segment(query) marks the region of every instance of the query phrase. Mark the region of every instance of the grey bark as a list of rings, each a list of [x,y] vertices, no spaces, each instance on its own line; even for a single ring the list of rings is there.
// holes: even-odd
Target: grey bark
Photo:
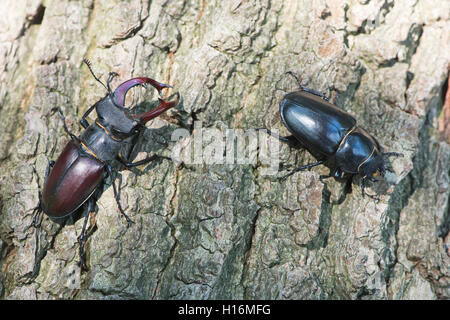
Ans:
[[[448,299],[450,270],[449,199],[450,138],[439,134],[438,120],[442,115],[450,63],[450,5],[448,1],[332,0],[273,1],[137,0],[124,1],[6,0],[0,21],[0,189],[0,296],[5,299],[182,299]],[[80,273],[77,240],[84,219],[70,219],[62,226],[46,218],[37,237],[31,222],[48,161],[55,160],[68,140],[57,117],[43,117],[54,105],[64,110],[70,130],[80,134],[79,117],[105,93],[82,63],[83,56],[89,58],[101,79],[113,70],[121,74],[112,87],[133,76],[149,76],[172,86],[182,94],[182,104],[166,115],[149,123],[144,137],[138,141],[139,158],[155,153],[171,156],[172,141],[166,150],[153,140],[170,140],[172,132],[180,126],[191,127],[196,119],[209,128],[274,128],[285,134],[277,108],[285,92],[294,90],[297,84],[284,73],[289,70],[299,74],[304,85],[323,92],[340,107],[349,112],[390,151],[402,152],[405,157],[390,160],[393,171],[384,182],[369,185],[368,193],[378,193],[379,200],[361,196],[358,178],[354,181],[351,191],[340,204],[343,184],[333,180],[318,180],[329,169],[320,166],[294,175],[283,182],[261,175],[262,165],[181,165],[164,161],[119,174],[122,205],[136,223],[128,229],[114,202],[111,179],[107,180],[97,208],[97,229],[88,243],[89,272]],[[281,146],[281,162],[302,165],[315,160],[307,151]],[[151,90],[134,89],[133,103],[156,100]],[[24,281],[36,271],[34,281]]]

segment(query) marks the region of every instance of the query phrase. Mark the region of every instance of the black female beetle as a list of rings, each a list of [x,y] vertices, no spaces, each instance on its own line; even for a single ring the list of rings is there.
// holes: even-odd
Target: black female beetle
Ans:
[[[301,90],[286,94],[280,104],[280,113],[283,124],[293,135],[285,137],[280,137],[264,128],[258,128],[258,130],[264,130],[284,142],[294,144],[298,143],[319,159],[319,161],[296,168],[282,178],[286,178],[296,172],[308,169],[326,163],[332,167],[330,174],[321,178],[333,177],[342,179],[344,175],[350,176],[360,175],[363,198],[366,180],[374,181],[379,172],[382,177],[385,173],[385,156],[402,156],[402,154],[393,152],[383,153],[378,141],[362,128],[357,126],[355,118],[348,113],[331,104],[323,94],[314,90],[304,87],[292,72],[286,72],[295,78]]]
[[[105,173],[112,178],[112,169],[109,161],[116,159],[128,168],[145,164],[155,159],[164,157],[154,155],[134,163],[128,162],[122,154],[123,147],[134,142],[134,138],[144,129],[146,123],[176,105],[178,101],[167,102],[161,99],[159,106],[148,112],[136,115],[132,114],[124,107],[126,94],[129,89],[137,85],[151,84],[160,93],[163,88],[170,88],[170,86],[145,77],[139,77],[128,80],[119,85],[113,93],[110,88],[110,81],[119,74],[113,72],[109,73],[106,86],[95,75],[88,60],[84,60],[94,78],[104,86],[107,91],[106,96],[90,107],[83,116],[80,123],[86,130],[78,137],[69,132],[66,126],[64,116],[59,108],[53,108],[51,112],[58,111],[65,130],[71,138],[56,162],[50,161],[46,171],[43,190],[39,197],[40,201],[39,205],[35,210],[33,225],[39,227],[43,212],[53,219],[63,218],[71,215],[87,202],[88,209],[79,240],[81,266],[85,268],[83,246],[87,240],[86,227],[89,213],[93,212],[95,200],[92,194],[101,187]],[[112,181],[114,194],[119,210],[129,224],[133,222],[121,207],[114,181]],[[86,118],[95,107],[98,117],[93,124],[89,125]]]

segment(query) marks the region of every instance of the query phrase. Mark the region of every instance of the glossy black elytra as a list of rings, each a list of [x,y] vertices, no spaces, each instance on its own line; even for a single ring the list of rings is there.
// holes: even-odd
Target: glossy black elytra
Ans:
[[[121,162],[127,168],[135,167],[163,157],[155,155],[133,163],[128,161],[121,153],[125,145],[133,145],[135,138],[143,131],[146,123],[176,105],[178,101],[167,102],[161,99],[159,106],[150,111],[140,114],[132,114],[125,106],[125,98],[129,89],[135,86],[149,83],[161,93],[161,90],[170,86],[145,77],[132,78],[119,85],[113,93],[110,88],[110,83],[117,73],[110,72],[107,81],[107,85],[97,78],[92,70],[89,61],[84,60],[94,78],[104,86],[107,91],[106,96],[90,107],[82,117],[80,123],[85,130],[79,137],[69,132],[66,126],[64,116],[59,108],[53,108],[51,112],[58,111],[63,123],[65,131],[71,138],[56,162],[50,161],[46,171],[43,189],[39,196],[40,202],[35,211],[33,225],[39,227],[42,217],[42,212],[54,219],[62,218],[72,215],[78,208],[87,203],[87,212],[79,239],[80,261],[82,268],[86,269],[83,247],[89,236],[86,232],[87,221],[95,206],[94,192],[100,188],[106,175],[112,176],[112,169],[110,162],[115,159]],[[114,194],[119,210],[129,224],[133,222],[121,207],[114,181],[112,181]],[[89,124],[85,118],[95,109],[98,116],[94,123]]]
[[[287,72],[295,78],[301,90],[286,94],[280,104],[280,114],[283,123],[292,135],[285,137],[281,137],[262,127],[257,130],[264,130],[284,142],[298,144],[306,149],[316,157],[319,161],[296,168],[282,178],[285,178],[299,171],[305,170],[323,164],[327,164],[332,168],[329,175],[320,177],[325,178],[329,177],[342,178],[346,175],[351,177],[355,175],[361,175],[361,187],[363,197],[366,180],[377,181],[375,177],[379,174],[385,176],[385,158],[389,156],[402,156],[402,154],[394,152],[383,152],[381,147],[377,140],[364,129],[358,126],[354,117],[329,102],[322,93],[304,87],[292,72]]]

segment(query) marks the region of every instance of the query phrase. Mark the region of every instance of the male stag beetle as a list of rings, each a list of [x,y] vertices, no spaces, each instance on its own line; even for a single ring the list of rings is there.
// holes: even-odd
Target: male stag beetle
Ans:
[[[328,164],[332,168],[329,175],[320,177],[325,178],[331,177],[340,178],[346,176],[351,177],[357,175],[362,176],[361,183],[362,194],[363,198],[366,180],[377,181],[375,178],[379,173],[383,178],[385,174],[385,157],[392,156],[402,156],[402,154],[394,152],[383,152],[377,140],[365,130],[357,125],[354,117],[329,102],[327,98],[321,93],[303,86],[297,77],[291,72],[286,72],[294,77],[301,90],[286,94],[280,104],[280,113],[282,122],[292,135],[285,137],[281,137],[264,128],[258,128],[258,130],[264,130],[281,141],[306,148],[312,154],[320,161],[296,168],[281,178],[285,178],[299,171],[305,170],[323,164]]]
[[[40,201],[39,205],[35,210],[33,225],[39,227],[43,212],[53,219],[63,218],[71,215],[87,202],[87,212],[79,239],[80,262],[82,267],[86,269],[84,261],[84,245],[87,240],[86,226],[89,215],[93,212],[95,203],[94,192],[101,188],[105,173],[112,178],[112,168],[110,162],[115,159],[119,161],[127,168],[135,167],[163,157],[155,155],[133,163],[128,161],[121,152],[126,145],[134,146],[135,139],[145,127],[146,122],[156,117],[176,105],[178,101],[167,102],[161,99],[159,106],[152,110],[141,114],[132,114],[125,106],[125,98],[129,89],[135,86],[150,84],[161,94],[161,90],[170,86],[145,77],[138,77],[127,80],[118,86],[113,93],[110,88],[110,83],[117,73],[110,71],[106,87],[103,82],[96,77],[88,60],[84,60],[94,78],[104,86],[107,91],[106,96],[90,107],[82,117],[80,123],[85,130],[78,138],[67,129],[64,116],[58,107],[52,109],[52,112],[58,111],[66,132],[71,138],[56,162],[50,161],[46,171],[43,190],[39,195]],[[121,206],[115,184],[112,180],[114,194],[119,210],[129,224],[133,221],[127,216]],[[85,120],[95,107],[98,117],[91,125]]]

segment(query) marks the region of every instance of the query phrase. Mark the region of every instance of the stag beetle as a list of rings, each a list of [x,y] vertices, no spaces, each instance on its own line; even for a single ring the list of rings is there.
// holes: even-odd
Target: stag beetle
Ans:
[[[319,161],[296,168],[281,178],[283,179],[299,171],[305,170],[323,164],[329,164],[332,169],[329,174],[320,178],[334,177],[339,179],[350,176],[361,175],[361,184],[362,194],[364,198],[364,189],[367,180],[375,182],[378,172],[383,178],[385,174],[385,158],[389,156],[402,156],[402,154],[394,152],[383,152],[381,147],[377,140],[364,129],[356,125],[356,119],[348,113],[330,103],[326,97],[321,93],[303,86],[298,78],[293,72],[289,71],[288,74],[294,77],[301,90],[286,94],[280,104],[280,113],[282,122],[292,135],[281,137],[264,128],[260,128],[256,130],[262,130],[284,142],[294,145],[299,145],[307,150],[316,157]]]
[[[81,266],[86,269],[84,261],[84,246],[88,237],[86,230],[88,217],[94,210],[95,201],[93,193],[101,187],[106,174],[112,178],[112,168],[110,162],[116,159],[128,168],[134,167],[148,163],[153,160],[166,157],[155,155],[133,163],[128,161],[122,153],[123,147],[134,143],[136,138],[145,127],[146,122],[158,116],[177,104],[178,100],[169,102],[159,99],[160,105],[153,110],[140,114],[132,114],[125,106],[125,98],[129,89],[138,85],[144,86],[148,83],[158,90],[161,96],[161,90],[170,86],[145,77],[132,78],[122,83],[112,92],[110,86],[111,80],[119,74],[112,72],[108,73],[107,86],[95,75],[88,60],[84,59],[84,63],[86,64],[95,80],[102,84],[107,91],[106,96],[90,107],[82,117],[80,123],[85,130],[79,137],[71,133],[66,126],[64,116],[58,107],[52,109],[51,113],[58,111],[65,131],[71,138],[56,162],[50,161],[45,174],[43,190],[39,195],[40,202],[35,211],[33,225],[38,228],[42,219],[42,212],[54,219],[63,218],[71,215],[87,202],[87,211],[82,230],[78,239]],[[122,209],[115,184],[112,179],[113,192],[119,209],[129,225],[133,222]],[[85,118],[95,109],[98,116],[94,123],[89,124]]]

